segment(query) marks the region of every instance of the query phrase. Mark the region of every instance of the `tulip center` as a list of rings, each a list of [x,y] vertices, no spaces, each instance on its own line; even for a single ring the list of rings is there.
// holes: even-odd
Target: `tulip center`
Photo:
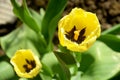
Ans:
[[[75,26],[70,30],[72,31],[66,32],[68,33],[64,35],[70,40],[79,44],[83,41],[85,40],[86,36],[84,36],[86,29],[86,28],[81,29],[83,30],[77,30]]]
[[[30,60],[26,59],[25,58],[26,64],[23,65],[23,67],[27,73],[31,71],[29,70],[31,70],[36,67],[36,64],[34,60]]]

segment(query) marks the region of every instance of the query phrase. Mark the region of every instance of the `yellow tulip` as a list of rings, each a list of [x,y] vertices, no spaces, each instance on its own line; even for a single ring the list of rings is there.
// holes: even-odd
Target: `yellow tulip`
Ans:
[[[15,54],[11,59],[10,61],[11,63],[14,67],[14,69],[19,77],[30,78],[32,78],[36,76],[40,71],[42,67],[42,66],[39,60],[38,56],[35,56],[32,51],[28,49],[29,50],[22,49],[21,50],[17,50]]]
[[[96,40],[100,35],[101,31],[100,24],[96,15],[96,14],[89,12],[86,11],[80,8],[74,8],[69,14],[65,16],[59,21],[58,26],[58,37],[61,45],[67,47],[67,49],[71,50],[72,51],[82,52],[87,50]]]

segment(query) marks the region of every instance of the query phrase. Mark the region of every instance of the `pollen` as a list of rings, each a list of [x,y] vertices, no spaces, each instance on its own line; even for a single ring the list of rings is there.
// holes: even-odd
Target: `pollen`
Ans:
[[[78,41],[76,40],[78,40],[80,30],[76,30],[75,32],[74,30],[74,40]]]
[[[27,63],[23,65],[23,67],[27,73],[31,71],[32,69],[36,67],[35,61],[33,60],[31,60],[25,59]]]
[[[84,36],[86,29],[87,28],[84,28],[81,30],[76,29],[76,26],[75,26],[71,29],[72,30],[66,33],[68,34],[65,34],[68,39],[79,44],[83,41],[85,40],[86,36]]]
[[[27,65],[28,69],[32,69],[32,65],[28,65],[30,64]]]

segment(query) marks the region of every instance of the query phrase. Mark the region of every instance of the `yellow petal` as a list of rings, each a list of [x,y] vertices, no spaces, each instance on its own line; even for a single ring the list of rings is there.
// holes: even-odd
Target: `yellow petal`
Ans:
[[[15,54],[11,59],[10,61],[11,63],[14,67],[14,69],[19,77],[29,78],[33,78],[34,77],[38,74],[42,67],[41,63],[40,62],[38,57],[34,55],[32,51],[28,49],[29,50],[22,49],[21,50],[17,50]],[[26,67],[23,66],[26,65]],[[27,68],[27,72],[26,70]]]
[[[100,35],[101,31],[100,25],[97,17],[96,14],[89,12],[86,11],[80,8],[74,8],[69,14],[65,16],[59,21],[58,26],[58,36],[60,43],[62,46],[66,46],[69,50],[74,51],[82,52],[87,50],[96,40]]]

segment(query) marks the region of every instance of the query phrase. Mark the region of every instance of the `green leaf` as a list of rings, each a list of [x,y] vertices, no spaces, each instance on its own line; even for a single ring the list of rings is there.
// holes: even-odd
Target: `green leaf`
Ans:
[[[118,24],[109,29],[102,32],[102,35],[107,34],[116,34],[120,33],[120,24]]]
[[[87,52],[83,53],[82,58],[81,65],[79,71],[80,69],[83,73],[81,78],[83,78],[80,80],[107,80],[111,78],[117,74],[119,71],[120,73],[120,53],[118,52],[113,51],[113,50],[103,43],[104,42],[97,41]]]
[[[28,9],[26,4],[26,0],[23,0],[23,3],[21,7],[19,4],[15,1],[17,0],[11,0],[11,2],[13,6],[13,10],[15,15],[29,27],[33,30],[39,34],[39,36],[41,43],[45,44],[41,46],[47,46],[46,42],[43,35],[42,36],[41,29],[41,23],[43,19],[44,14],[44,10],[40,9],[40,14],[39,14],[33,10],[31,8],[30,10]]]
[[[52,80],[53,74],[50,68],[48,67],[43,63],[42,64],[42,70],[40,74],[41,79],[44,80]]]
[[[119,51],[120,53],[120,46],[117,44],[120,44],[120,37],[115,35],[109,34],[105,34],[107,35],[101,35],[99,39],[97,39],[103,42],[107,45],[112,49],[116,51]]]
[[[21,49],[30,49],[35,53],[37,54],[35,55],[41,56],[39,54],[45,53],[44,52],[45,48],[41,42],[40,43],[39,35],[37,34],[32,30],[28,27],[24,25],[22,25],[22,26],[18,28],[6,36],[2,37],[1,38],[1,44],[2,48],[6,53],[6,55],[10,58],[13,56],[16,51],[16,50]]]
[[[42,22],[38,22],[38,19],[40,19],[40,16],[37,17],[37,18],[32,15],[27,7],[26,2],[26,0],[23,0],[23,2],[22,6],[19,5],[16,0],[11,0],[11,2],[13,6],[13,10],[16,16],[27,25],[32,29],[37,32],[38,32],[42,29],[40,29],[41,27],[40,23]]]
[[[55,54],[58,59],[62,59],[60,60],[63,61],[68,67],[69,65],[69,69],[72,76],[73,75],[77,74],[78,68],[80,65],[81,57],[81,53],[79,52],[72,52],[65,47],[64,47],[60,45],[58,46],[60,50],[60,52],[54,52],[57,54]]]
[[[82,55],[81,52],[75,52],[73,53],[75,56],[75,58],[77,62],[80,62],[82,57],[80,56]]]
[[[67,53],[55,52],[54,53],[58,60],[61,65],[62,69],[63,67],[64,72],[66,75],[66,80],[70,80],[70,73],[69,69],[67,65],[74,65],[76,62],[74,58],[71,54]]]
[[[39,14],[35,11],[32,9],[30,9],[30,14],[31,12],[32,17],[35,17],[33,19],[36,21],[40,28],[44,14],[42,9],[40,9],[40,14]]]
[[[57,58],[62,60],[65,64],[70,65],[76,64],[76,60],[74,58],[72,54],[68,53],[63,53],[55,51],[56,52],[54,52]]]
[[[13,69],[11,65],[8,63],[4,61],[1,61],[0,64],[0,80],[8,80],[13,77],[14,77],[15,74]]]
[[[44,17],[42,23],[42,32],[45,37],[45,38],[49,44],[50,43],[51,43],[53,37],[57,26],[58,22],[65,7],[67,2],[67,0],[49,0],[49,3]]]
[[[50,72],[52,76],[51,75],[52,79],[61,80],[69,80],[70,77],[67,76],[69,75],[67,71],[68,71],[67,67],[65,65],[61,65],[61,63],[59,63],[56,57],[53,52],[52,52],[45,54],[42,59],[42,63],[43,63],[48,67]]]
[[[65,47],[61,45],[58,45],[58,49],[59,48],[61,52],[66,53],[70,53],[72,52]]]

